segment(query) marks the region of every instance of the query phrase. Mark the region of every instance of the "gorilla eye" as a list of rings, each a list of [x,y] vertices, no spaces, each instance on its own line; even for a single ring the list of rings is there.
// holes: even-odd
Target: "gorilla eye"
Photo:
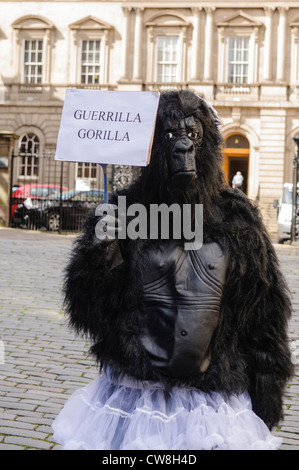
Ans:
[[[173,139],[175,136],[174,132],[170,131],[168,131],[165,133],[165,137],[168,139]]]
[[[187,135],[190,139],[196,139],[198,137],[198,133],[194,131],[190,131]]]

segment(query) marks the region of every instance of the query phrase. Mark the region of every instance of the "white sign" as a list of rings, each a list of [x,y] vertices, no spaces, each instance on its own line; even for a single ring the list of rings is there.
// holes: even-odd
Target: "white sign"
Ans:
[[[67,89],[58,137],[55,159],[64,161],[146,166],[149,161],[155,126],[156,117],[160,94],[156,92],[134,92]]]

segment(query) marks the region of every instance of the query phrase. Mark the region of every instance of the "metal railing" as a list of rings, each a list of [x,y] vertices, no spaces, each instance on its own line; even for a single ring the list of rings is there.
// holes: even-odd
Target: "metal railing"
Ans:
[[[29,153],[12,154],[9,212],[9,226],[26,229],[37,230],[77,232],[81,230],[87,215],[99,203],[104,202],[104,190],[99,183],[104,179],[101,170],[97,164],[96,177],[79,180],[76,176],[77,167],[75,163],[56,161],[51,151],[40,155],[33,155]]]

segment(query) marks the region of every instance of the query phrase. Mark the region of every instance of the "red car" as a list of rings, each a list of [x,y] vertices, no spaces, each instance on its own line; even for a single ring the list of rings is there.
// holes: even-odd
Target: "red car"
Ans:
[[[36,199],[44,199],[56,193],[60,192],[60,185],[36,184],[22,184],[14,187],[13,186],[12,193],[11,220],[13,221],[15,211],[19,205],[23,203],[27,198]],[[63,192],[64,191],[68,190],[67,186],[62,188]]]

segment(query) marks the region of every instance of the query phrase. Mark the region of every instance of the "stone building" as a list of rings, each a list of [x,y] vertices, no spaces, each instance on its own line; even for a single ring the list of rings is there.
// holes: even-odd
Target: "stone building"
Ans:
[[[225,139],[224,158],[224,172],[229,183],[237,170],[243,171],[247,196],[258,202],[269,230],[274,233],[277,228],[273,199],[280,197],[284,182],[292,182],[292,162],[295,149],[293,138],[299,131],[299,47],[298,42],[299,20],[299,1],[214,0],[208,1],[169,0],[93,1],[68,0],[54,1],[17,1],[0,1],[0,130],[19,136],[15,143],[15,150],[26,149],[27,154],[14,169],[14,182],[24,182],[28,178],[39,178],[39,170],[27,153],[41,152],[55,149],[65,89],[78,87],[105,90],[153,90],[176,87],[187,87],[203,93],[217,111],[222,121],[222,132]],[[92,179],[99,169],[88,165],[77,164],[72,166],[72,178],[75,182],[83,175]]]

